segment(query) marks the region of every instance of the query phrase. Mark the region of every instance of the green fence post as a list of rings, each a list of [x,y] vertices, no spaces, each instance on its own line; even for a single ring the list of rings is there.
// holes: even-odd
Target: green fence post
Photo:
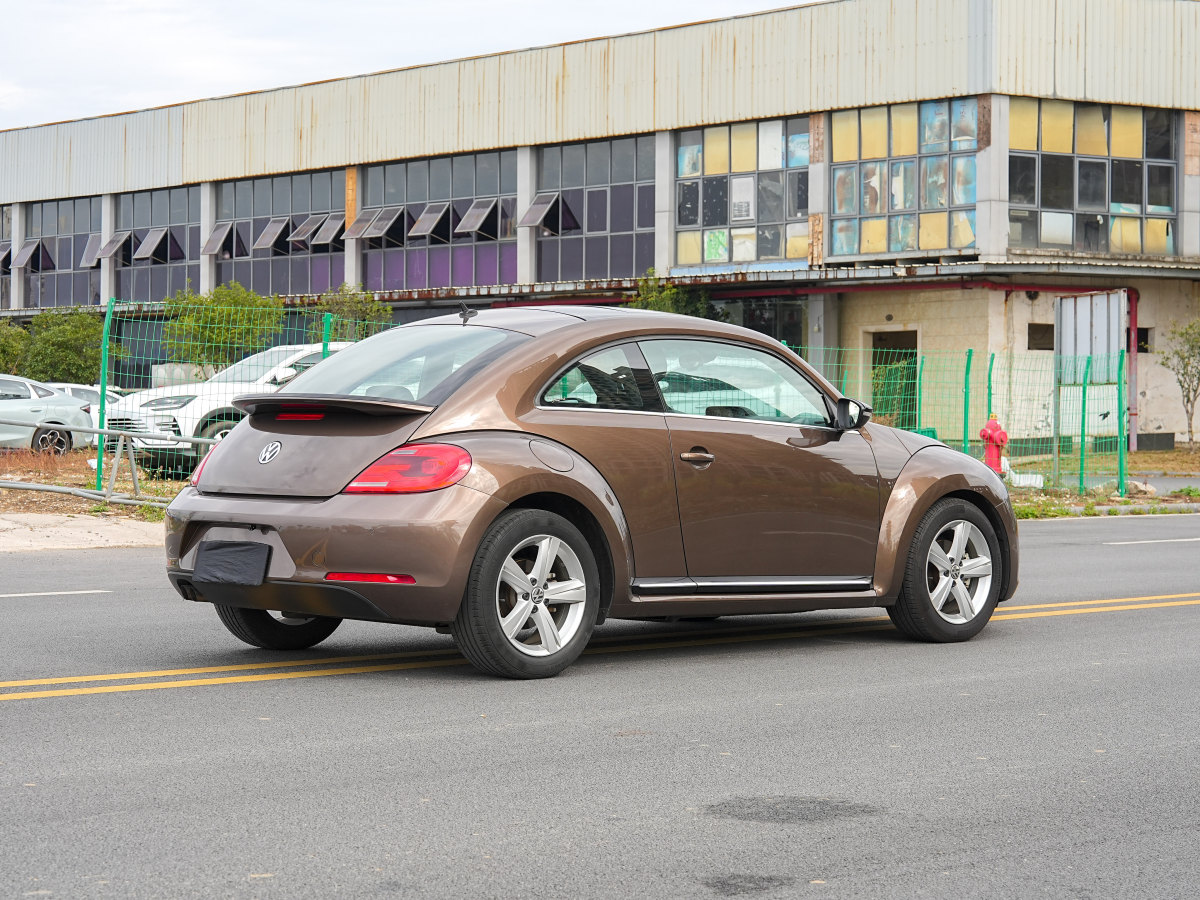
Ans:
[[[329,357],[329,347],[333,314],[326,311],[322,318],[322,359]]]
[[[966,353],[963,394],[964,394],[962,440],[962,452],[969,453],[969,420],[970,398],[970,378],[973,354],[973,349],[969,348]]]
[[[919,362],[917,381],[917,398],[916,421],[916,428],[918,432],[922,429],[922,405],[923,383],[923,372],[925,364],[925,356],[921,355]]]
[[[1086,358],[1081,394],[1080,454],[1078,488],[1081,495],[1085,493],[1086,437],[1087,425],[1087,402],[1092,362],[1092,356],[1090,355]]]
[[[987,407],[985,411],[985,415],[990,417],[995,410],[993,404],[993,371],[995,356],[994,352],[989,355],[989,361],[987,381]]]
[[[103,326],[102,335],[100,373],[100,394],[98,416],[99,429],[106,428],[106,398],[108,384],[109,350],[110,332],[116,299],[115,297],[108,300]],[[96,472],[96,491],[103,490],[103,457],[105,446],[105,435],[96,435],[97,441]]]
[[[1118,492],[1121,497],[1125,497],[1127,439],[1126,429],[1127,399],[1125,392],[1125,376],[1126,350],[1119,350],[1118,370]]]

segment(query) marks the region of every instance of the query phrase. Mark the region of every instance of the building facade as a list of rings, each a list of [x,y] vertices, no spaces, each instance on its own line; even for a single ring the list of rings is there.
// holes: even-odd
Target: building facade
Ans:
[[[1184,432],[1174,379],[1155,363],[1154,349],[1171,324],[1200,314],[1200,84],[1193,74],[1200,44],[1200,2],[1175,0],[834,0],[791,9],[0,133],[0,314],[23,318],[40,309],[120,300],[151,304],[186,286],[203,291],[233,280],[260,292],[305,298],[350,282],[375,292],[405,321],[438,312],[439,305],[623,301],[648,270],[706,292],[733,319],[817,356],[829,348],[1067,352],[1058,299],[1092,292],[1122,295],[1121,327],[1093,335],[1096,352],[1128,346],[1131,356],[1129,411],[1143,434]]]

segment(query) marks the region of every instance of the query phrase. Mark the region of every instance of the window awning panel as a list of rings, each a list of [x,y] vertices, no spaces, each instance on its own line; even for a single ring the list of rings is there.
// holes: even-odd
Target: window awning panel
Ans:
[[[347,240],[362,238],[366,230],[376,219],[382,210],[378,209],[371,209],[361,211],[355,220],[346,231],[343,237]]]
[[[540,226],[545,218],[559,198],[559,192],[548,192],[536,195],[532,203],[522,217],[518,224],[519,227]]]
[[[101,249],[99,254],[101,259],[110,258],[116,254],[126,242],[131,238],[131,231],[118,231],[105,243]]]
[[[219,253],[228,235],[232,229],[233,222],[223,222],[216,225],[203,246],[201,251],[202,255],[214,255]]]
[[[341,212],[336,212],[330,214],[310,242],[313,244],[329,244],[336,240],[345,222],[345,215]]]
[[[151,228],[133,255],[133,259],[137,260],[146,259],[153,259],[155,254],[162,243],[168,232],[168,228],[164,227]]]
[[[432,203],[427,206],[412,228],[408,233],[408,237],[426,237],[433,233],[442,219],[447,213],[449,209],[449,202]]]
[[[286,217],[282,217],[269,220],[263,231],[251,246],[253,250],[271,249],[279,239],[282,232],[290,223],[290,219]]]
[[[288,235],[288,240],[292,242],[300,242],[309,241],[326,218],[325,214],[318,214],[309,216]]]
[[[487,217],[495,207],[498,202],[497,198],[475,200],[455,230],[454,234],[472,234],[479,231],[483,225]]]
[[[101,245],[101,235],[93,233],[89,236],[84,249],[80,263],[80,268],[92,268],[98,264]]]
[[[32,239],[25,242],[13,260],[12,265],[13,268],[19,268],[27,266],[41,245],[41,239]]]
[[[363,233],[364,238],[377,238],[384,237],[403,211],[404,206],[384,207],[370,226]]]

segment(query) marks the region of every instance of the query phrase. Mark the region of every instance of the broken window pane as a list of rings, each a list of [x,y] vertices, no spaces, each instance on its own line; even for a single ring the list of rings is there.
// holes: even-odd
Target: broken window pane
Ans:
[[[921,200],[920,205],[922,209],[934,209],[945,208],[948,203],[949,173],[948,159],[944,157],[929,157],[921,159]]]
[[[861,170],[861,182],[860,209],[862,214],[877,214],[885,211],[884,207],[886,194],[886,164],[881,162],[862,163]],[[880,239],[882,241],[883,226],[879,225]]]
[[[912,160],[892,162],[890,166],[890,182],[891,210],[912,210],[916,208],[916,163]],[[915,119],[913,134],[915,142]]]
[[[758,226],[757,233],[758,246],[757,250],[759,259],[779,259],[783,257],[782,226],[778,225]]]
[[[1107,109],[1101,105],[1079,103],[1075,109],[1076,123],[1075,152],[1083,155],[1108,156],[1108,143]]]
[[[786,144],[787,166],[791,168],[808,166],[810,158],[810,126],[809,117],[794,118],[787,120],[787,139]]]
[[[1037,171],[1037,157],[1012,154],[1009,158],[1009,202],[1015,204],[1036,205]]]
[[[1075,160],[1069,156],[1044,154],[1041,159],[1041,207],[1050,209],[1070,210],[1074,208],[1075,186]]]
[[[783,122],[779,120],[758,123],[758,168],[768,170],[782,168],[784,163],[783,154]]]
[[[802,171],[792,171],[787,173],[788,181],[787,214],[789,218],[807,217],[809,205],[809,173],[806,169]]]
[[[952,148],[958,150],[972,150],[977,149],[978,126],[978,103],[975,97],[952,100],[950,111]]]
[[[702,205],[703,225],[707,227],[724,225],[728,223],[728,186],[726,177],[711,177],[703,179],[703,192]]]
[[[976,210],[956,210],[951,212],[951,222],[950,247],[957,249],[969,249],[975,245],[976,227]]]
[[[920,151],[924,153],[937,153],[946,152],[949,147],[949,104],[945,101],[922,102],[919,107]]]
[[[686,177],[700,174],[702,162],[702,134],[700,130],[684,131],[679,137],[677,167],[677,177]]]
[[[889,221],[888,248],[890,252],[897,252],[917,250],[917,217],[913,215],[890,216]]]
[[[1160,159],[1169,160],[1174,159],[1172,135],[1172,111],[1164,109],[1145,109],[1145,157],[1152,159]]]
[[[976,160],[974,155],[952,157],[952,168],[951,205],[974,205],[976,201]]]
[[[760,173],[758,177],[757,190],[758,222],[780,222],[785,218],[784,203],[784,181],[785,173],[781,171]],[[806,172],[794,172],[787,174],[808,176]]]
[[[1169,213],[1174,211],[1174,191],[1175,169],[1171,166],[1147,164],[1147,211],[1151,213]]]
[[[1031,210],[1020,210],[1010,209],[1009,216],[1009,246],[1016,248],[1036,248],[1038,244],[1037,223],[1038,212]]]
[[[1082,214],[1076,216],[1075,235],[1075,250],[1087,252],[1108,252],[1108,232],[1107,217],[1103,215]]]
[[[689,181],[677,183],[677,216],[676,221],[678,226],[694,226],[699,224],[699,204],[700,186],[698,181]]]

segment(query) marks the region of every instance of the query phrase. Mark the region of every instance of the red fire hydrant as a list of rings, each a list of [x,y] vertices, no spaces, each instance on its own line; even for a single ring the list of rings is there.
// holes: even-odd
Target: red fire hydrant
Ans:
[[[1008,435],[999,424],[996,413],[991,413],[988,421],[980,433],[980,437],[983,441],[985,446],[984,459],[985,463],[998,474],[1002,473],[1001,455],[1002,449],[1008,441]]]

